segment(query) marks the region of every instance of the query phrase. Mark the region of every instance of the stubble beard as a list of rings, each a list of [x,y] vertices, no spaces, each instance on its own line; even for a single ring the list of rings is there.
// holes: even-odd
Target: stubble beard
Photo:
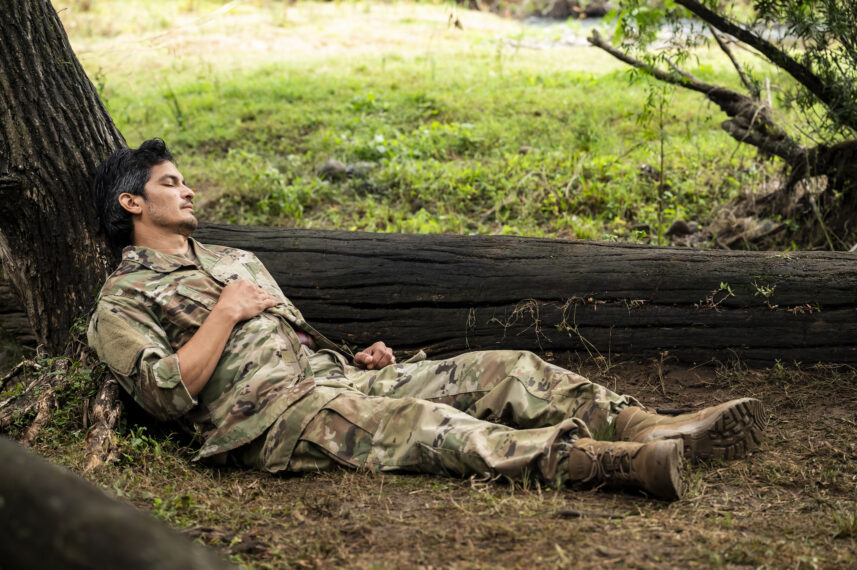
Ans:
[[[177,228],[177,232],[185,237],[190,237],[193,232],[198,226],[198,221],[194,215],[189,219],[183,220],[179,223]]]
[[[176,233],[185,237],[190,237],[193,232],[198,226],[198,221],[193,212],[190,212],[190,217],[182,219],[178,221],[169,220],[167,216],[163,215],[161,210],[152,203],[148,203],[147,205],[150,218],[158,225],[166,228],[170,228]]]

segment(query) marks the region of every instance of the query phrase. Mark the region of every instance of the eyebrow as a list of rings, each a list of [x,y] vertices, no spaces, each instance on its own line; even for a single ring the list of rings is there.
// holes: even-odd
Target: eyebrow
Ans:
[[[184,180],[179,178],[178,176],[170,174],[166,174],[159,179],[159,182],[163,182],[171,180],[177,183],[184,183]]]

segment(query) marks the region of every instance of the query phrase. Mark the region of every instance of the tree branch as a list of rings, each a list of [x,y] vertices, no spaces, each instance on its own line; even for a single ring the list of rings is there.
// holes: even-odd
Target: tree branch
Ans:
[[[728,45],[719,35],[713,26],[709,25],[709,30],[723,52],[725,53],[732,63],[738,74],[742,82],[748,90],[748,91],[754,99],[759,99],[760,95],[760,92],[757,86],[751,80],[735,57],[731,49]]]
[[[589,43],[606,51],[618,59],[662,81],[701,93],[718,106],[731,118],[720,126],[735,139],[759,148],[762,152],[780,157],[791,163],[804,152],[803,148],[783,131],[773,120],[770,109],[755,99],[732,90],[703,82],[688,72],[675,67],[675,73],[671,73],[637,59],[623,52],[604,40],[597,31],[593,30],[592,34],[588,39]]]
[[[732,36],[760,52],[773,63],[788,73],[809,91],[829,109],[833,109],[837,104],[835,92],[826,86],[824,82],[813,73],[811,69],[793,58],[772,43],[733,23],[705,6],[697,0],[676,0],[677,4],[681,5],[701,19],[724,33]],[[849,125],[856,128],[857,125]]]

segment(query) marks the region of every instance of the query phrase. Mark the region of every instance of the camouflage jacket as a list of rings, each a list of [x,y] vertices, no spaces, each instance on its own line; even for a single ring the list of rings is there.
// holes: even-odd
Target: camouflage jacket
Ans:
[[[122,385],[145,410],[161,420],[177,419],[206,440],[196,458],[202,458],[233,449],[254,439],[267,429],[279,415],[314,387],[312,370],[295,330],[302,330],[314,338],[319,348],[337,348],[306,323],[299,311],[285,296],[261,262],[252,253],[232,248],[205,245],[189,240],[198,262],[142,247],[126,246],[120,265],[103,285],[88,331],[89,343],[114,373]],[[191,396],[182,381],[176,351],[189,340],[211,311],[227,283],[241,279],[252,282],[279,298],[281,303],[236,326],[210,379],[196,398]]]

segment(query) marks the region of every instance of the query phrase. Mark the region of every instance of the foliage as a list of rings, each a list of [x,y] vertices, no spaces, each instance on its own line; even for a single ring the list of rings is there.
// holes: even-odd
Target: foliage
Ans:
[[[789,41],[780,43],[785,49],[791,44],[790,54],[799,62],[811,70],[831,92],[832,103],[820,108],[818,97],[801,86],[793,85],[783,93],[783,102],[796,104],[811,127],[806,133],[817,142],[831,142],[842,137],[853,138],[857,133],[857,32],[857,4],[840,0],[757,0],[754,4],[756,12],[752,25],[780,29],[783,37]]]
[[[816,143],[829,143],[853,137],[857,128],[857,36],[857,4],[838,0],[758,0],[742,1],[730,0],[726,2],[700,2],[715,15],[759,38],[760,42],[769,43],[772,50],[762,50],[740,37],[736,39],[752,49],[746,51],[780,68],[775,75],[769,67],[744,68],[749,89],[758,95],[766,89],[765,80],[775,76],[773,91],[784,108],[794,108],[799,112],[803,124],[795,126],[802,136]],[[613,41],[633,49],[651,64],[671,62],[679,65],[695,55],[694,47],[715,44],[709,22],[681,7],[682,1],[621,0],[614,16],[618,29]],[[786,58],[792,59],[818,81],[820,89],[813,89],[814,82],[806,83],[784,71],[790,66]],[[670,32],[664,42],[662,31],[667,26]],[[654,43],[665,49],[650,50]]]

